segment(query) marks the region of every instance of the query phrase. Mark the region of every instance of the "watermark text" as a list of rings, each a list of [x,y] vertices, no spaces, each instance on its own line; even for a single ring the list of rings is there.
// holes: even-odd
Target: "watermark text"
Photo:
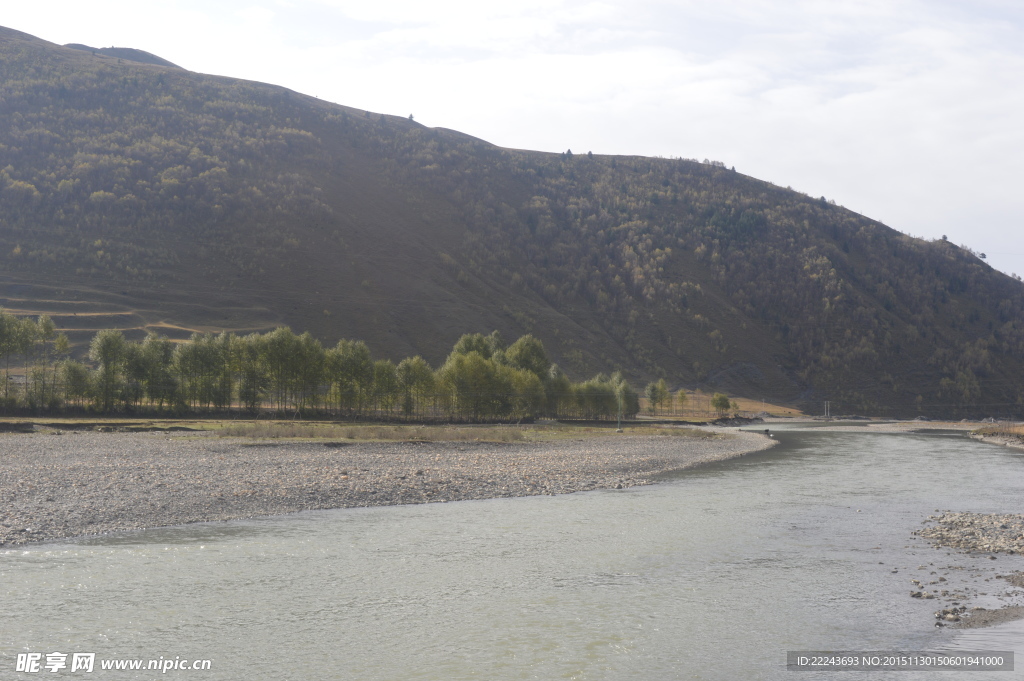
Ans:
[[[19,653],[16,658],[15,671],[25,673],[57,673],[62,671],[92,673],[95,669],[106,670],[145,670],[166,673],[170,671],[209,671],[212,667],[212,661],[207,659],[193,659],[177,656],[172,658],[162,656],[157,659],[97,659],[97,653],[64,653],[55,651],[51,653]]]

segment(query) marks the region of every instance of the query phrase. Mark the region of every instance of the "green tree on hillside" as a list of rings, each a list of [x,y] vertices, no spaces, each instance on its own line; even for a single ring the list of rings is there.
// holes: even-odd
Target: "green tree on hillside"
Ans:
[[[61,362],[59,372],[61,384],[63,391],[63,400],[66,405],[83,406],[85,402],[93,397],[94,377],[85,364],[74,360],[67,359]]]
[[[495,364],[475,350],[465,352],[453,351],[446,362],[437,372],[437,380],[439,387],[448,395],[452,410],[459,415],[477,420],[487,417],[496,411],[497,403],[505,397],[500,394],[502,387],[498,383]]]
[[[400,398],[400,385],[396,365],[390,360],[379,360],[373,363],[373,393],[376,408],[382,411],[389,416]]]
[[[373,364],[369,349],[363,341],[342,340],[326,354],[327,374],[334,397],[334,401],[340,411],[357,411],[361,409],[367,396],[371,393],[373,382]]]
[[[10,390],[11,386],[10,369],[11,360],[18,355],[25,357],[26,361],[37,334],[36,325],[29,319],[23,319],[7,313],[0,307],[0,354],[3,358],[4,366],[4,399],[5,405],[12,400]]]
[[[304,332],[297,340],[296,349],[298,354],[295,359],[296,365],[296,409],[300,414],[304,408],[318,409],[321,399],[321,388],[326,378],[326,354],[319,340],[315,339],[309,332]]]
[[[715,393],[710,402],[710,406],[720,414],[727,412],[730,408],[731,402],[728,396],[722,393]]]
[[[173,404],[177,385],[172,369],[174,354],[174,344],[167,338],[154,333],[148,333],[141,346],[142,381],[147,398],[161,410],[167,405]]]
[[[452,350],[452,354],[466,355],[472,352],[476,352],[484,359],[491,359],[494,354],[504,350],[504,342],[499,332],[495,330],[490,335],[486,336],[479,333],[471,334],[465,334],[459,338]]]
[[[31,320],[26,318],[21,321],[32,340],[26,353],[26,402],[31,409],[53,406],[58,399],[52,357],[58,351],[57,346],[67,346],[67,337],[57,333],[55,325],[49,316],[41,315],[36,321],[33,330]]]
[[[232,341],[231,354],[237,382],[239,401],[246,411],[252,414],[258,413],[260,406],[264,399],[269,385],[269,381],[266,364],[264,358],[266,354],[265,337],[257,332],[241,337],[235,337]]]
[[[671,399],[671,395],[663,378],[656,382],[652,382],[647,385],[645,389],[645,396],[648,400],[650,413],[653,415],[657,414],[659,407],[667,401]]]
[[[122,381],[126,354],[126,341],[121,331],[113,329],[106,329],[98,332],[90,344],[89,358],[98,365],[95,380],[97,402],[100,409],[105,412],[112,412],[123,385]]]
[[[548,414],[554,416],[565,413],[572,407],[574,400],[573,387],[571,382],[565,375],[558,366],[553,364],[550,368],[544,384],[545,394],[545,409]]]
[[[124,366],[125,370],[124,385],[121,391],[121,398],[125,406],[130,409],[135,409],[140,405],[145,396],[145,385],[146,371],[145,358],[140,344],[128,341],[125,345],[125,355]]]
[[[426,361],[420,355],[410,358],[405,358],[396,366],[396,374],[402,401],[402,413],[408,417],[415,413],[417,404],[422,405],[427,401],[434,390],[436,385],[434,373]]]
[[[687,393],[683,388],[677,391],[675,399],[679,409],[681,414],[686,408],[689,399]]]
[[[262,358],[267,370],[269,393],[273,408],[278,411],[284,411],[291,402],[294,392],[299,371],[298,363],[301,357],[301,350],[298,339],[288,327],[279,327],[265,336]]]
[[[504,351],[504,362],[515,368],[531,372],[539,378],[543,378],[549,373],[550,363],[541,341],[531,335],[527,334],[517,340]]]

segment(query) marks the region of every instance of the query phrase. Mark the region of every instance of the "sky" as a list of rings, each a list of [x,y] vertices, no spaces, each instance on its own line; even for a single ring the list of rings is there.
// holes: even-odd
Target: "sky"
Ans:
[[[414,118],[424,125],[455,129],[504,147],[562,152],[641,155],[719,160],[745,174],[830,200],[906,233],[928,239],[943,237],[986,254],[988,263],[1006,273],[1024,274],[1024,4],[1017,0],[791,0],[514,0],[500,3],[483,0],[162,0],[158,4],[131,0],[4,2],[0,24],[53,42],[140,48],[194,71],[273,83],[343,105]]]

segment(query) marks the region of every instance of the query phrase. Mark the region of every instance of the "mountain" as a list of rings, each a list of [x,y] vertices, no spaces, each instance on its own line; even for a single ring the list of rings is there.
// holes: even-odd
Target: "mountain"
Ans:
[[[543,340],[550,355],[574,378],[620,368],[637,384],[663,376],[672,388],[700,386],[821,409],[819,400],[832,400],[832,412],[947,415],[1020,413],[1024,400],[1024,284],[991,268],[976,253],[948,242],[918,240],[824,200],[772,185],[710,161],[506,150],[458,132],[321,101],[280,87],[195,73],[52,44],[10,29],[0,29],[0,283],[0,305],[19,314],[49,313],[81,348],[95,329],[114,326],[137,336],[153,330],[180,339],[197,330],[265,330],[284,323],[332,344],[341,337],[364,339],[379,356],[396,359],[420,353],[436,367],[462,333],[498,330],[508,339],[530,332]]]

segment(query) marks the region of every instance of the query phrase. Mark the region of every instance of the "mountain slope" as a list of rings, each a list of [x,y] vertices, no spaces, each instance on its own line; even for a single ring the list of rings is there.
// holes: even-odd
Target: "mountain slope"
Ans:
[[[839,207],[711,164],[679,159],[553,154],[503,149],[450,130],[426,128],[410,120],[342,107],[269,85],[197,74],[58,46],[6,28],[0,31],[0,267],[0,305],[24,314],[47,311],[80,342],[103,323],[182,336],[194,330],[251,330],[287,324],[332,342],[339,337],[364,338],[379,355],[395,358],[419,353],[436,365],[462,332],[499,330],[507,337],[534,332],[571,376],[622,368],[638,382],[664,375],[672,387],[706,385],[771,400],[833,400],[833,411],[950,414],[1019,412],[1024,398],[1024,286],[951,243],[919,241]]]
[[[116,47],[98,48],[76,43],[65,44],[64,47],[86,51],[94,54],[96,53],[120,59],[126,59],[137,62],[147,64],[179,68],[181,68],[169,61],[145,51],[132,48],[120,48]]]

